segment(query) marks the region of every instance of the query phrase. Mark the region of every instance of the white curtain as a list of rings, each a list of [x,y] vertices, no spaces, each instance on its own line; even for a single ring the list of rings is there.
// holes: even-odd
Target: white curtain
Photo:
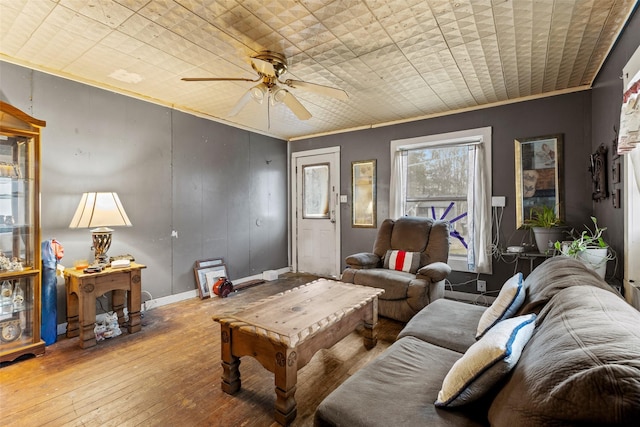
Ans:
[[[393,153],[393,158],[390,182],[390,194],[389,217],[394,220],[404,216],[405,196],[405,187],[406,185],[404,173],[404,159],[406,159],[406,151],[402,150],[398,150]]]
[[[468,214],[470,219],[471,229],[469,235],[467,258],[468,266],[469,270],[478,273],[491,273],[491,260],[489,256],[489,246],[491,225],[488,176],[490,175],[490,171],[485,171],[485,149],[484,144],[479,144],[469,151],[469,164],[471,165],[468,177],[469,181],[467,198],[468,204]]]

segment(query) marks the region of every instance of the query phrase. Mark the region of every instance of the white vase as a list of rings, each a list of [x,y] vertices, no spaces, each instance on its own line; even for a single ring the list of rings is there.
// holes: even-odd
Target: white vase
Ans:
[[[589,248],[577,254],[577,258],[590,268],[596,271],[603,280],[605,277],[608,258],[608,248]]]

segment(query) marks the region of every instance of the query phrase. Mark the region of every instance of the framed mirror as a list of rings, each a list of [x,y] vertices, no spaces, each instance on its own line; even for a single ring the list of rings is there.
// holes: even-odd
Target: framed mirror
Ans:
[[[562,167],[563,135],[556,135],[528,138],[520,138],[515,140],[516,213],[516,228],[523,228],[525,220],[530,218],[531,210],[536,207],[545,206],[554,208],[558,217],[564,221],[562,181],[563,172]]]
[[[352,162],[352,227],[373,228],[377,227],[376,218],[376,160],[356,161]]]

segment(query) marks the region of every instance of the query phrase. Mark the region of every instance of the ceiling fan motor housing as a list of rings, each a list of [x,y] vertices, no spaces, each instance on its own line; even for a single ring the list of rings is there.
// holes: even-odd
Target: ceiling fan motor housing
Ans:
[[[265,51],[259,53],[255,56],[253,58],[264,61],[270,63],[273,67],[277,78],[286,73],[288,66],[286,58],[281,54],[274,52],[269,51]],[[252,61],[252,68],[257,72],[262,75],[264,74],[258,69],[256,67]]]

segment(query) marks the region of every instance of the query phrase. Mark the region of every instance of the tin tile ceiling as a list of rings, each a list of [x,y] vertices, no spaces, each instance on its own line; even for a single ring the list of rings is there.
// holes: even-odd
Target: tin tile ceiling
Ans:
[[[432,116],[515,100],[589,88],[637,1],[619,0],[203,0],[0,0],[0,59],[164,105],[257,132],[288,139]],[[255,83],[240,81],[210,82],[184,82],[182,77],[223,77],[258,78],[250,63],[250,57],[264,49],[285,54],[290,69],[284,77],[341,88],[350,95],[346,102],[299,89],[289,90],[313,114],[310,120],[299,120],[283,103],[272,106],[251,101],[234,117],[227,116],[238,101]]]

